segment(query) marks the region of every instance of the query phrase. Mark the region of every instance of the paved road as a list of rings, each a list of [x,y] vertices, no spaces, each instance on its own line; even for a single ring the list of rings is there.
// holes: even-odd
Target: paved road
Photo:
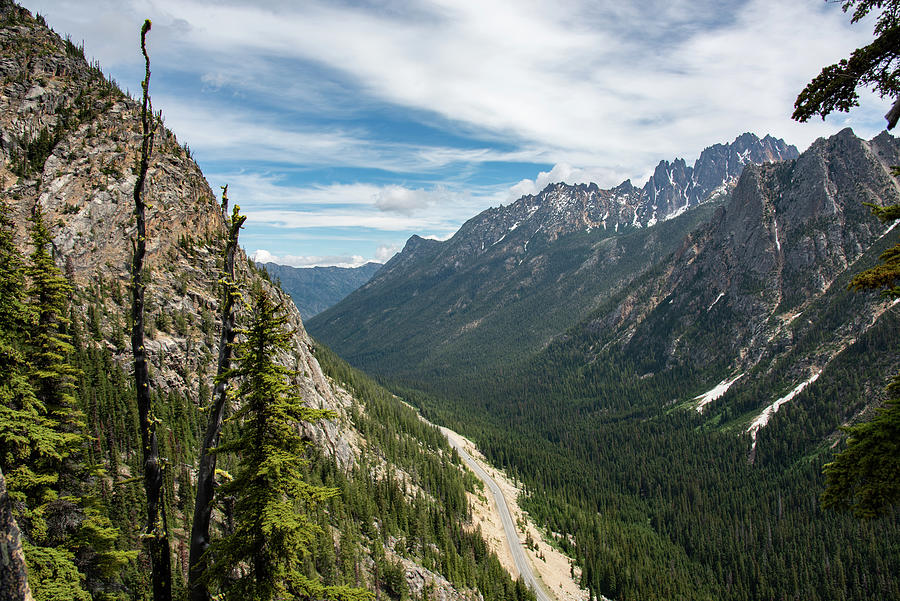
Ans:
[[[466,451],[456,441],[452,436],[447,435],[447,428],[441,428],[452,447],[456,449],[463,460],[487,486],[493,495],[495,504],[499,512],[506,537],[515,563],[526,584],[534,590],[538,601],[556,601],[545,592],[543,587],[537,582],[530,563],[525,554],[506,501],[500,488],[490,475],[482,469]]]

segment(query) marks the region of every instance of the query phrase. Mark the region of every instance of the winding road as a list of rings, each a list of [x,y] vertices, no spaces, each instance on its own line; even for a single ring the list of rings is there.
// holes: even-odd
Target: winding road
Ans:
[[[500,488],[493,478],[474,460],[451,434],[449,430],[442,427],[441,430],[447,438],[450,444],[459,454],[468,467],[486,484],[494,498],[494,502],[500,515],[505,535],[515,564],[525,583],[534,591],[538,601],[556,601],[553,597],[549,596],[536,578],[531,565],[525,554],[505,498]]]

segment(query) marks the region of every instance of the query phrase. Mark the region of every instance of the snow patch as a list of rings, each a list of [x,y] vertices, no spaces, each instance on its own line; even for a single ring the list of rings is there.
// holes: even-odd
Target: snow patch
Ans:
[[[879,240],[885,236],[893,230],[897,225],[900,221],[894,221],[885,231],[880,237],[879,235]]]
[[[716,298],[709,306],[707,310],[707,311],[711,310],[714,305],[726,294],[722,290]]]
[[[693,399],[699,401],[695,407],[698,413],[702,413],[705,406],[709,403],[723,396],[730,386],[745,374],[741,373],[729,380],[727,379],[722,381],[709,391],[694,398]]]
[[[816,381],[821,373],[819,369],[808,379],[802,382],[786,395],[780,398],[764,409],[760,415],[751,423],[747,430],[752,439],[751,449],[755,448],[757,435],[759,429],[767,425],[769,420],[780,408],[784,404],[788,402],[805,389],[810,384]]]
[[[674,211],[666,215],[663,219],[664,222],[668,220],[673,219],[685,213],[688,208],[687,203],[684,204]]]

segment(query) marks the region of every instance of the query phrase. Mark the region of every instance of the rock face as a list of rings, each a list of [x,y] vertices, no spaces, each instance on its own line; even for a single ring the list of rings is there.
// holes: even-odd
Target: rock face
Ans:
[[[489,209],[467,222],[446,245],[447,249],[457,247],[453,262],[462,265],[468,260],[501,241],[512,232],[520,228],[533,234],[541,231],[551,240],[565,234],[583,230],[600,229],[616,232],[629,228],[647,227],[679,215],[689,208],[722,195],[735,184],[745,166],[796,158],[798,153],[796,148],[768,135],[761,140],[751,133],[744,133],[729,144],[717,144],[704,150],[691,168],[681,159],[659,162],[653,174],[642,188],[635,188],[629,179],[613,189],[604,190],[593,184],[568,185],[561,183],[549,185],[537,195],[527,195],[508,206]]]
[[[830,292],[842,292],[859,258],[881,241],[887,228],[872,216],[863,202],[881,206],[900,202],[900,185],[891,175],[891,166],[900,161],[900,143],[885,132],[869,142],[857,138],[849,128],[828,139],[819,139],[796,160],[746,168],[729,202],[720,208],[709,223],[691,233],[660,275],[646,280],[615,304],[609,304],[585,325],[603,339],[614,337],[636,354],[657,356],[646,368],[654,371],[681,362],[705,365],[725,359],[736,372],[753,367],[761,358],[780,352],[776,347],[789,322],[812,307],[832,302]],[[868,328],[887,306],[883,301],[859,299],[858,311],[842,316],[838,331],[832,331],[834,351],[843,348]],[[806,321],[813,324],[820,316],[809,316]]]
[[[96,300],[81,308],[96,322],[95,338],[104,341],[124,366],[130,362],[127,327],[130,311],[128,288],[132,237],[135,231],[132,196],[136,175],[132,172],[140,146],[139,104],[125,95],[96,68],[87,64],[81,50],[44,27],[34,25],[28,12],[8,2],[0,3],[0,16],[6,25],[0,29],[0,81],[6,82],[0,94],[0,184],[4,198],[14,200],[22,245],[26,245],[25,225],[33,207],[40,207],[53,237],[54,252],[68,276]],[[151,276],[146,294],[147,345],[154,386],[161,391],[176,390],[195,400],[201,387],[210,387],[213,374],[208,371],[218,353],[217,319],[219,266],[225,230],[223,213],[203,174],[173,133],[161,126],[157,132],[146,186],[149,194],[147,268]],[[296,334],[289,360],[303,375],[296,380],[308,404],[344,413],[344,405],[329,385],[311,352],[311,344],[298,313],[285,295],[258,276],[242,252],[235,265],[244,281],[260,280],[283,299]],[[338,421],[310,425],[308,434],[343,462],[352,461],[353,450]]]

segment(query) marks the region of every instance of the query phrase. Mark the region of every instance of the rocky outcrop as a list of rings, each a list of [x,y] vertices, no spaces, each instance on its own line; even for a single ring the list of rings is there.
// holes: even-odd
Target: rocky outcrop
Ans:
[[[0,73],[0,193],[16,207],[20,242],[27,249],[26,218],[36,206],[43,211],[61,267],[79,289],[86,321],[94,325],[93,337],[109,348],[124,368],[130,363],[130,347],[126,345],[130,306],[128,290],[132,238],[135,230],[131,197],[136,177],[133,168],[140,144],[138,103],[126,96],[95,67],[86,62],[80,49],[59,37],[17,6],[4,1],[0,7],[0,46],[3,50]],[[200,388],[212,386],[211,358],[217,356],[218,279],[225,228],[223,212],[197,164],[172,132],[161,126],[156,136],[146,188],[148,192],[147,316],[149,357],[153,387],[162,392],[175,390],[197,401]],[[349,427],[345,409],[348,401],[335,394],[311,352],[312,343],[290,298],[261,277],[241,251],[235,268],[243,282],[259,281],[282,299],[296,335],[283,362],[299,370],[296,382],[309,405],[335,410],[342,418],[308,427],[307,434],[345,464],[355,455],[344,431]],[[50,142],[41,143],[41,132],[48,132]]]
[[[847,129],[830,138],[818,140],[796,160],[747,167],[730,198],[709,223],[691,233],[660,274],[646,279],[620,300],[606,307],[583,326],[603,341],[616,340],[635,356],[656,357],[647,363],[655,370],[686,362],[700,367],[724,361],[736,373],[750,369],[764,357],[772,358],[790,321],[823,300],[839,278],[842,291],[855,265],[884,235],[887,228],[871,215],[864,202],[881,206],[900,202],[900,186],[891,175],[891,166],[900,162],[900,142],[886,134],[866,143]],[[844,315],[828,335],[830,352],[837,353],[869,327],[888,304],[882,300],[859,298],[858,313]]]
[[[642,188],[635,188],[629,179],[613,189],[603,190],[595,184],[551,184],[538,194],[525,196],[508,206],[489,209],[465,223],[441,250],[446,263],[455,266],[462,265],[520,229],[532,235],[540,233],[553,240],[564,234],[585,230],[600,229],[616,232],[630,228],[647,227],[679,215],[689,208],[718,197],[734,186],[745,166],[792,159],[799,155],[796,148],[770,136],[761,139],[746,132],[729,144],[717,144],[704,150],[691,167],[682,159],[660,162],[652,175]]]

